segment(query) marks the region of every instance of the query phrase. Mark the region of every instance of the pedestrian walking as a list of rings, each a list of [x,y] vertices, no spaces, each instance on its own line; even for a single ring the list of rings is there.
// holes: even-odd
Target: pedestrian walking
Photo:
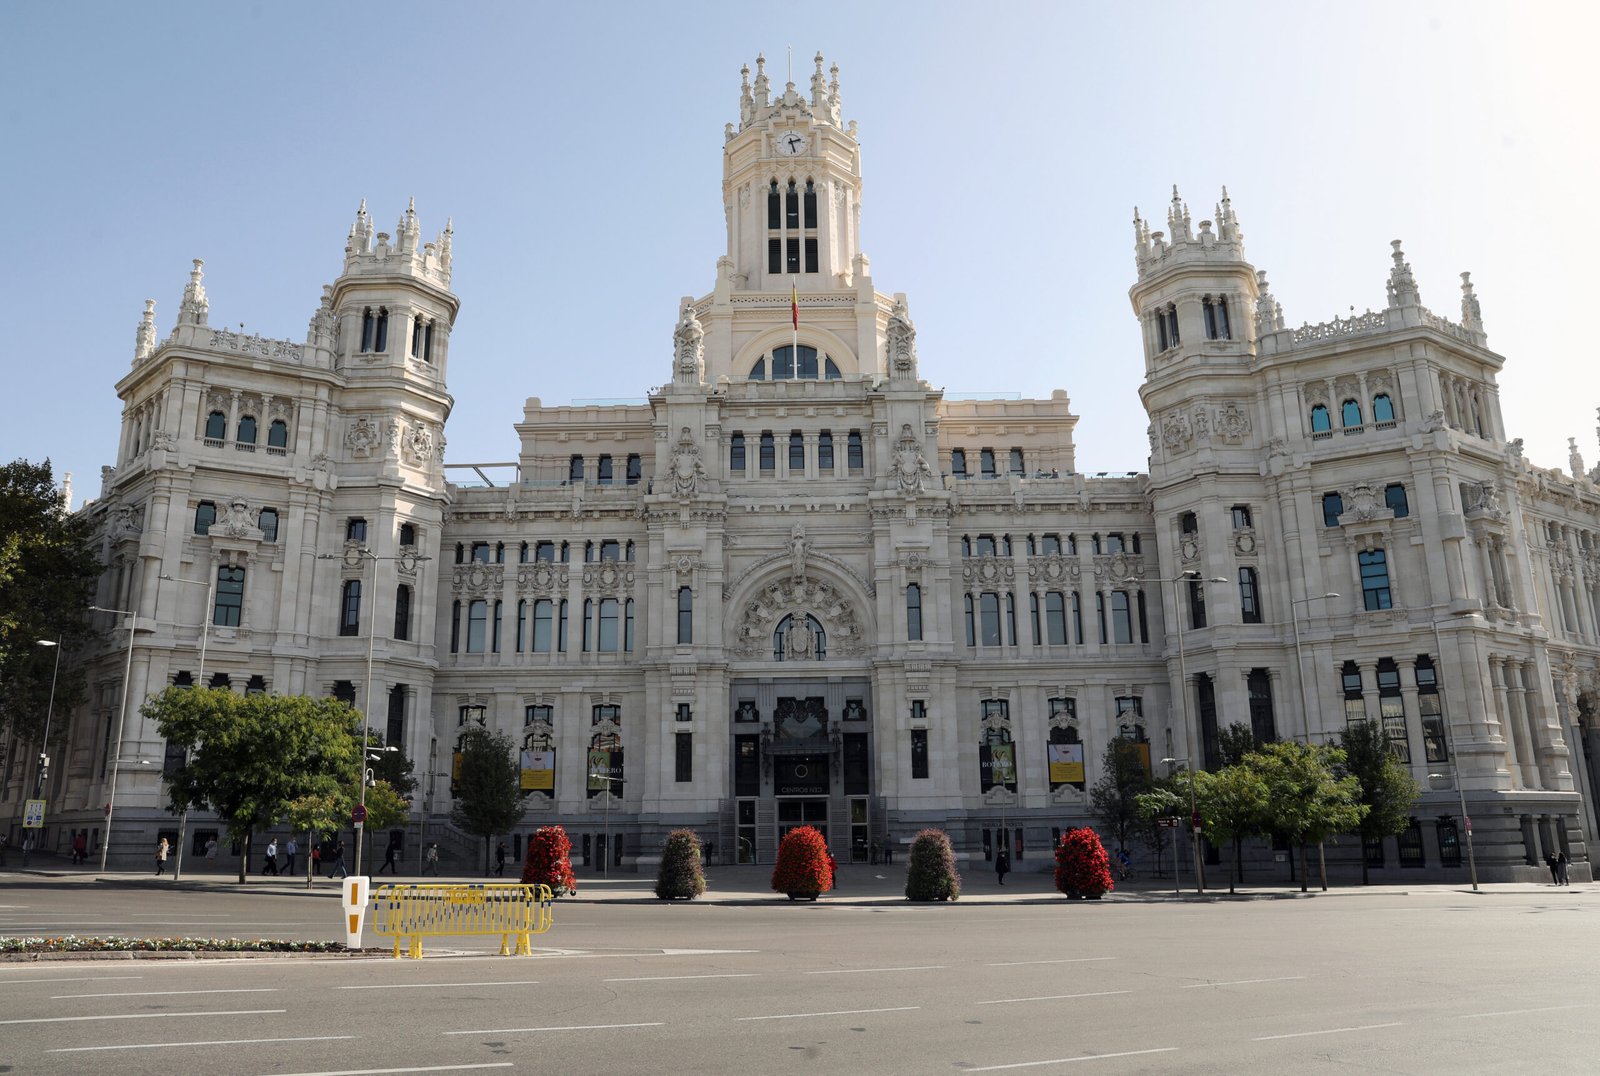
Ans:
[[[1003,886],[1006,874],[1010,872],[1010,861],[1008,851],[1002,847],[998,851],[995,857],[995,868],[998,884]]]
[[[214,837],[208,839],[205,848],[205,857],[208,869],[213,869],[215,864],[218,847],[217,841]]]
[[[503,877],[507,855],[507,847],[503,841],[497,844],[495,856],[496,865],[495,872],[497,877]]]
[[[266,874],[279,875],[279,870],[277,861],[278,847],[276,838],[272,838],[268,843],[261,872],[264,876]]]
[[[5,855],[7,844],[6,836],[0,833],[0,867],[6,866],[6,857]]]
[[[285,845],[286,865],[287,863],[286,873],[291,876],[295,876],[295,864],[298,852],[298,846],[293,836],[290,836],[287,840]]]
[[[334,856],[334,862],[329,877],[345,878],[348,874],[345,862],[345,845],[341,838],[336,844]]]
[[[1569,885],[1569,858],[1566,852],[1563,851],[1558,854],[1557,860],[1558,878],[1558,884],[1563,885]]]
[[[24,838],[22,845],[22,867],[28,868],[31,853],[35,846],[34,838],[30,832]]]
[[[314,874],[320,878],[321,873],[322,857],[322,849],[320,841],[312,844],[310,853],[311,867]]]
[[[432,843],[426,850],[424,860],[423,875],[430,873],[436,877],[438,876],[439,853],[437,843]]]
[[[155,873],[158,877],[163,875],[169,851],[169,843],[166,837],[161,837],[159,840],[155,850],[155,854],[156,868]]]
[[[79,830],[74,836],[72,843],[72,859],[75,864],[84,864],[87,859],[87,838],[86,831]]]
[[[382,865],[377,873],[382,874],[386,872],[397,874],[398,870],[397,857],[400,849],[392,839],[386,848],[384,860]]]
[[[1551,874],[1552,880],[1552,884],[1556,885],[1560,884],[1559,864],[1555,853],[1551,852],[1547,852],[1545,858],[1546,864]]]
[[[830,851],[827,855],[830,868],[830,872],[833,888],[838,889],[840,882],[837,863],[835,857]]]

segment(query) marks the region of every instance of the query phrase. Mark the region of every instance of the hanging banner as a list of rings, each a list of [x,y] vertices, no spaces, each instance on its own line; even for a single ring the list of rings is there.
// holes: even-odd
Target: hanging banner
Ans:
[[[587,789],[592,792],[603,791],[609,788],[610,783],[607,779],[611,768],[610,752],[601,748],[591,748],[588,752],[588,778]]]
[[[520,778],[520,789],[525,790],[551,792],[554,786],[555,751],[523,749],[521,753]]]
[[[1085,785],[1083,744],[1079,743],[1058,744],[1050,742],[1048,749],[1049,780],[1053,789],[1065,785],[1074,785],[1081,788]]]
[[[979,745],[980,787],[984,793],[996,786],[1004,787],[1015,791],[1016,781],[1014,743],[994,743]]]

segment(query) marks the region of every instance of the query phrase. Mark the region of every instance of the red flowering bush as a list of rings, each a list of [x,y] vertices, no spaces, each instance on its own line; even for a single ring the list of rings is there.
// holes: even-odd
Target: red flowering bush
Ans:
[[[549,886],[555,896],[576,894],[577,882],[570,863],[571,842],[560,825],[539,828],[529,837],[521,879],[522,884],[541,884]]]
[[[1063,833],[1056,855],[1055,887],[1061,892],[1075,899],[1081,897],[1096,899],[1114,888],[1107,854],[1097,832],[1088,828],[1072,828]]]
[[[833,889],[833,871],[824,836],[815,827],[803,826],[788,831],[781,841],[770,886],[774,891],[787,894],[792,899],[805,898],[814,899],[821,893]]]

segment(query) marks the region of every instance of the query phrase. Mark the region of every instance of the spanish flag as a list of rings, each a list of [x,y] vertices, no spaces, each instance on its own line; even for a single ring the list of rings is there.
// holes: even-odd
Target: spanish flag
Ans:
[[[798,306],[797,281],[792,277],[791,296],[791,310],[793,326],[796,332],[798,329]]]

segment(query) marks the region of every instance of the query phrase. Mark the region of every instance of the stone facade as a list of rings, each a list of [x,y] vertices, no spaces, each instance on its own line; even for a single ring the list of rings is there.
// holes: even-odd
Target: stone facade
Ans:
[[[1466,794],[1483,878],[1537,877],[1546,849],[1567,849],[1586,878],[1600,720],[1600,474],[1534,468],[1506,438],[1479,303],[1465,273],[1458,323],[1427,311],[1397,242],[1381,309],[1290,329],[1262,274],[1245,260],[1241,227],[1226,196],[1197,226],[1175,190],[1163,233],[1136,216],[1133,304],[1144,344],[1151,453],[1147,474],[1078,474],[1068,398],[951,400],[922,379],[907,297],[878,292],[858,240],[863,175],[854,124],[840,120],[838,75],[818,61],[808,92],[772,93],[761,60],[725,133],[723,195],[729,234],[710,294],[683,299],[662,356],[665,382],[636,403],[525,407],[515,465],[445,465],[452,231],[423,244],[414,210],[375,238],[364,204],[303,343],[247,337],[211,327],[199,262],[166,340],[146,303],[132,369],[116,386],[125,406],[121,452],[92,505],[107,566],[99,605],[136,612],[136,634],[108,633],[52,788],[53,834],[102,824],[129,660],[113,854],[132,862],[173,819],[159,811],[163,742],[138,716],[138,700],[170,683],[222,678],[235,689],[346,695],[406,748],[420,775],[416,828],[465,858],[474,848],[446,825],[450,755],[462,727],[479,721],[520,739],[531,796],[515,844],[541,823],[565,824],[581,858],[649,862],[668,828],[693,825],[721,859],[770,858],[784,826],[823,823],[841,861],[935,824],[974,858],[1009,840],[1018,867],[1046,864],[1055,830],[1084,821],[1105,745],[1119,735],[1145,743],[1150,757],[1216,762],[1218,728],[1241,721],[1266,737],[1328,739],[1352,716],[1378,717],[1425,789],[1413,832],[1384,848],[1378,876],[1462,878],[1457,780]],[[1352,869],[1362,851],[1348,842],[1330,855]]]

